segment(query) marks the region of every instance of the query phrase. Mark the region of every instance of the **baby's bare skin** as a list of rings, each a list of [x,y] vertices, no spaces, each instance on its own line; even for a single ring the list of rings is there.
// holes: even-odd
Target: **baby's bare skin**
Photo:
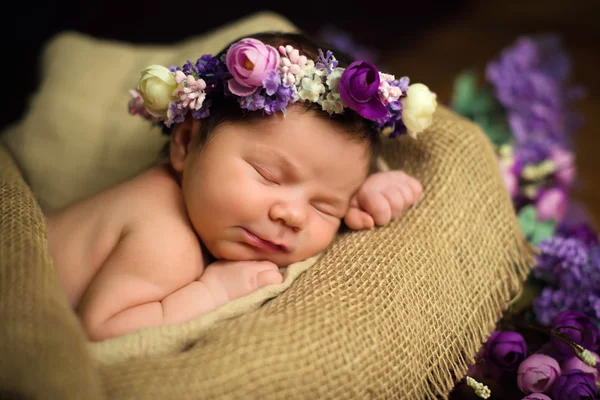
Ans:
[[[227,302],[248,294],[263,286],[281,283],[282,277],[276,265],[268,261],[215,262],[206,271],[207,259],[203,254],[200,242],[187,218],[180,189],[174,177],[163,167],[155,167],[133,179],[47,217],[50,252],[55,263],[58,278],[67,295],[72,306],[78,313],[92,340],[101,340],[146,326],[155,326],[167,323],[181,323],[210,311]],[[144,326],[132,326],[132,321],[142,321]]]
[[[147,327],[186,322],[215,309],[229,301],[247,295],[261,287],[283,282],[278,266],[286,266],[317,254],[327,248],[335,236],[343,219],[351,229],[367,229],[386,224],[414,203],[422,193],[419,183],[399,170],[367,176],[369,157],[366,143],[351,141],[322,118],[292,107],[285,118],[278,116],[251,124],[227,123],[201,148],[193,143],[199,132],[199,121],[189,120],[175,127],[171,141],[170,165],[152,168],[129,181],[108,189],[48,217],[49,246],[59,280],[91,340],[103,340]],[[219,260],[209,265],[208,253]]]

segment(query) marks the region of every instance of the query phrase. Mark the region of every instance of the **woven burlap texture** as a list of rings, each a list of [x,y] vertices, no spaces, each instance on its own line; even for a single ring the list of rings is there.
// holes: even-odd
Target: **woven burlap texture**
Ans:
[[[312,267],[302,274],[287,291],[256,310],[215,324],[181,351],[94,368],[81,331],[55,283],[47,251],[43,216],[7,153],[0,153],[0,361],[3,387],[49,399],[99,399],[103,395],[111,399],[283,398],[399,398],[414,399],[447,397],[457,378],[464,375],[469,364],[510,300],[520,288],[533,263],[534,249],[522,236],[491,145],[477,126],[440,106],[433,126],[416,141],[405,137],[384,147],[384,157],[393,168],[401,168],[421,179],[425,194],[418,204],[391,225],[371,231],[343,233]]]
[[[87,349],[85,336],[66,298],[56,285],[54,269],[47,248],[45,220],[39,206],[29,188],[22,179],[21,173],[6,149],[0,144],[0,399],[103,399],[100,378]],[[15,397],[17,393],[23,397]]]

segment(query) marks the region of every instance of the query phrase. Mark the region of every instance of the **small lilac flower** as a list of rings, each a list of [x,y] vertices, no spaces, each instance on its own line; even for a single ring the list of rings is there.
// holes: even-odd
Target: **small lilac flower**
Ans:
[[[537,298],[534,299],[532,306],[537,321],[542,325],[549,326],[554,318],[563,310],[576,310],[582,312],[590,318],[600,320],[600,297],[590,290],[570,291],[566,291],[562,289],[556,289],[549,287],[545,287]]]
[[[262,90],[257,90],[249,96],[239,97],[239,102],[241,107],[250,111],[254,111],[263,109],[265,105],[266,96],[262,92]]]
[[[275,70],[270,72],[268,76],[264,79],[262,83],[267,95],[271,96],[276,93],[277,90],[281,83],[281,76],[279,72]]]
[[[582,280],[589,261],[588,251],[584,245],[577,239],[556,236],[552,238],[544,240],[538,244],[538,248],[541,254],[535,259],[537,264],[534,270],[535,277],[548,277],[552,281],[557,283],[563,288],[570,290],[581,288]]]
[[[181,69],[182,72],[186,75],[196,74],[196,76],[199,72],[197,66],[190,61],[188,60]]]
[[[545,287],[542,291],[539,296],[534,299],[532,305],[536,320],[543,325],[548,326],[552,323],[552,319],[557,316],[560,311],[570,309],[570,308],[574,301],[570,292],[566,292],[563,290],[557,289],[553,289],[549,287]]]
[[[165,122],[166,127],[170,127],[174,123],[182,123],[185,119],[185,115],[187,114],[188,108],[183,108],[179,107],[178,102],[175,101],[170,104],[167,113],[167,118]]]
[[[524,358],[527,352],[527,345],[522,335],[517,332],[507,331],[500,331],[496,330],[491,335],[484,345],[484,359],[500,369],[504,371],[511,371],[515,370]]]
[[[316,66],[318,68],[325,69],[328,75],[338,66],[338,62],[333,55],[331,51],[327,50],[327,51],[324,55],[323,52],[320,48],[319,51],[319,55],[317,59]]]

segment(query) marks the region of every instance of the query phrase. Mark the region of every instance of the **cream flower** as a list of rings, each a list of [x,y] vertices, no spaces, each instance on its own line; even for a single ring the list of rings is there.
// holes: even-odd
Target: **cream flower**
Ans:
[[[317,69],[313,60],[308,60],[305,65],[300,66],[300,71],[299,73],[295,75],[296,81],[297,82],[301,82],[304,77],[313,77],[314,75],[318,76],[322,76],[324,74],[324,70],[320,69]]]
[[[344,112],[344,106],[342,101],[339,96],[339,93],[336,97],[330,92],[322,102],[322,109],[330,114],[330,115],[335,113],[340,114]]]
[[[420,83],[416,83],[409,86],[407,93],[407,97],[401,100],[403,105],[402,112],[402,119],[411,137],[416,138],[418,134],[422,132],[431,125],[434,113],[437,106],[436,95],[430,91],[426,85]]]
[[[144,105],[150,114],[156,117],[166,117],[169,104],[175,99],[173,93],[178,86],[173,73],[168,68],[158,65],[151,65],[142,71],[140,80],[138,83],[138,90],[144,102]]]
[[[336,68],[328,75],[326,79],[326,83],[328,86],[330,91],[334,92],[335,93],[337,98],[339,98],[339,90],[338,88],[341,76],[344,71],[344,68],[338,68],[340,67]]]
[[[308,100],[312,102],[318,102],[320,95],[325,92],[325,88],[319,76],[315,75],[314,74],[313,78],[306,77],[302,78],[301,85],[301,89],[298,93],[300,99],[304,100]]]

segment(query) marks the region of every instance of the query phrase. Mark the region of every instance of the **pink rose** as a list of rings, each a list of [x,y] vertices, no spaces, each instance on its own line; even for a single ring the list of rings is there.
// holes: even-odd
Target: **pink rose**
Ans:
[[[588,365],[578,358],[579,357],[574,356],[564,361],[561,365],[562,369],[565,370],[574,369],[578,369],[589,375],[594,381],[597,381],[599,373],[598,369],[600,366],[600,357],[595,352],[589,351],[595,358],[597,362],[597,367],[592,367]]]
[[[541,354],[533,354],[520,363],[517,373],[517,382],[519,389],[525,393],[540,392],[544,392],[548,391],[554,382],[561,374],[561,369],[558,363],[554,358]]]
[[[562,221],[565,215],[567,207],[567,195],[564,190],[557,188],[552,188],[542,192],[536,203],[537,218],[541,221],[554,219],[558,224]]]
[[[257,88],[263,86],[263,80],[268,77],[270,72],[276,70],[279,66],[280,60],[280,56],[278,52],[274,47],[267,45],[256,39],[247,38],[241,40],[230,46],[227,52],[226,59],[226,63],[229,71],[234,77],[228,81],[229,90],[234,94],[240,96],[248,96],[255,92]]]
[[[520,400],[552,400],[551,398],[544,394],[540,393],[533,393],[528,395],[522,399]]]
[[[556,167],[555,177],[558,183],[565,186],[570,186],[574,179],[575,175],[574,157],[572,153],[559,147],[554,147],[550,154],[550,158],[554,163]]]
[[[517,178],[513,173],[510,167],[505,166],[501,160],[500,163],[500,168],[505,185],[512,199],[517,195],[518,189],[518,182]]]

